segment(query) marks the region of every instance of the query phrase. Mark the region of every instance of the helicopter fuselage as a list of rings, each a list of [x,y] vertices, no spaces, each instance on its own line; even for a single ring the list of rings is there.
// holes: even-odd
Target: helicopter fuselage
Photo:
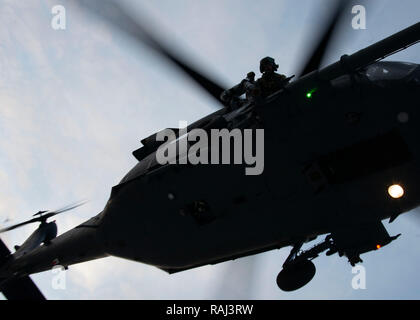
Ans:
[[[420,173],[420,148],[416,140],[420,134],[420,113],[417,96],[420,88],[420,69],[418,65],[392,62],[372,65],[395,75],[394,77],[375,77],[371,68],[357,74],[349,74],[308,89],[310,96],[294,92],[292,84],[272,96],[264,103],[250,109],[249,125],[257,125],[265,131],[265,163],[262,175],[244,175],[244,165],[157,165],[153,153],[137,164],[112,191],[110,199],[100,214],[72,230],[52,240],[49,246],[40,246],[24,255],[16,258],[3,273],[33,273],[47,270],[57,264],[65,266],[111,255],[152,265],[171,273],[241,257],[314,239],[319,235],[342,229],[350,229],[361,224],[395,217],[420,205],[419,189]],[[399,199],[391,198],[387,191],[393,183],[404,187],[404,196]],[[228,112],[218,112],[206,118],[226,116]],[[397,71],[405,66],[406,74],[398,76]]]
[[[373,65],[395,75],[374,77],[372,67],[362,73],[342,77],[308,90],[313,92],[311,98],[297,96],[287,89],[272,97],[271,101],[254,109],[257,120],[265,130],[265,158],[264,171],[261,175],[245,176],[242,165],[208,165],[188,166],[177,165],[153,168],[153,161],[149,161],[151,169],[144,173],[144,167],[140,162],[123,180],[123,184],[116,189],[108,204],[103,217],[103,224],[109,254],[153,265],[170,272],[222,261],[292,244],[301,239],[308,240],[327,232],[393,217],[420,205],[420,199],[417,193],[420,174],[420,149],[417,142],[420,131],[418,103],[416,97],[419,88],[420,70],[417,65],[406,65],[406,74],[396,74],[405,64],[387,62]],[[403,199],[393,199],[388,193],[388,187],[394,184],[403,185],[405,192]],[[201,212],[185,209],[198,202],[204,203],[206,209]]]

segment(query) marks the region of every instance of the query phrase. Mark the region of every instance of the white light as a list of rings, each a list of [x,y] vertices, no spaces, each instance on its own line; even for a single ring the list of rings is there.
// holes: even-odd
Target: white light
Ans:
[[[397,184],[396,184],[394,185],[393,185],[388,188],[388,192],[391,197],[395,199],[399,199],[399,198],[403,197],[404,193],[404,191],[403,187]]]

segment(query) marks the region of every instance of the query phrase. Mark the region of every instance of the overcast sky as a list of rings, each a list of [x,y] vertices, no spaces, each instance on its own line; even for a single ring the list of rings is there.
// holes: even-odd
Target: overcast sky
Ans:
[[[53,209],[84,198],[92,200],[86,205],[56,218],[60,234],[76,226],[102,210],[114,185],[138,162],[130,153],[139,147],[141,139],[163,128],[177,126],[179,120],[194,121],[215,110],[214,102],[174,68],[142,46],[134,43],[102,22],[83,12],[69,0],[30,0],[26,1],[0,0],[0,226],[7,219],[18,222],[43,209]],[[292,293],[280,292],[274,280],[291,248],[284,248],[248,258],[171,275],[153,267],[112,257],[72,266],[67,270],[67,290],[54,290],[51,285],[52,273],[46,272],[31,276],[48,299],[420,299],[420,281],[417,270],[420,266],[420,219],[411,213],[400,217],[392,224],[385,223],[390,234],[404,233],[402,237],[379,251],[362,256],[366,268],[367,286],[366,290],[353,290],[351,267],[344,258],[321,256],[315,260],[317,274],[312,282],[302,289]],[[276,58],[281,73],[289,75],[295,72],[323,22],[332,0],[222,0],[157,0],[153,1],[132,1],[128,4],[132,10],[148,17],[163,40],[179,48],[186,58],[226,86],[233,86],[252,70],[258,74],[258,60],[268,55]],[[420,2],[416,0],[376,0],[367,5],[367,30],[353,30],[350,23],[351,11],[346,15],[324,64],[332,63],[345,53],[352,53],[420,20]],[[2,239],[10,247],[23,242],[36,226],[31,225],[2,235]],[[53,5],[63,5],[66,9],[66,30],[54,30],[51,26]],[[388,59],[420,63],[420,46],[416,45]]]

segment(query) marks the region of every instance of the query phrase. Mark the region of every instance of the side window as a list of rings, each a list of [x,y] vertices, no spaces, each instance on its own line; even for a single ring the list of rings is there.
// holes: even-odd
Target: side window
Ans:
[[[341,76],[330,81],[331,85],[336,88],[346,88],[351,86],[352,82],[351,76],[347,74],[342,76]]]
[[[368,67],[366,71],[366,75],[371,81],[380,80],[399,80],[404,78],[408,76],[418,65],[410,63],[390,62],[381,62],[372,65]]]

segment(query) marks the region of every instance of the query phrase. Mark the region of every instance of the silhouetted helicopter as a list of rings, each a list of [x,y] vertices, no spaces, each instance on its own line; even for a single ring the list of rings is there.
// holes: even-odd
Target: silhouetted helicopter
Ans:
[[[141,148],[132,153],[140,161],[112,190],[110,198],[101,213],[58,237],[55,222],[46,223],[46,219],[60,212],[77,207],[79,203],[56,211],[39,213],[39,217],[8,228],[4,231],[32,222],[41,222],[40,226],[13,255],[2,242],[0,248],[0,289],[8,299],[42,299],[42,295],[30,279],[29,274],[45,271],[58,264],[66,266],[111,255],[153,265],[171,274],[209,264],[214,264],[287,246],[293,247],[277,278],[277,285],[284,291],[296,290],[308,283],[316,273],[312,260],[322,252],[346,256],[352,265],[361,262],[360,254],[379,249],[399,237],[389,235],[382,223],[384,219],[395,220],[399,215],[420,205],[418,191],[420,151],[417,138],[420,134],[419,112],[417,95],[420,91],[420,66],[412,63],[379,61],[420,41],[420,22],[410,27],[321,69],[319,66],[344,7],[344,1],[338,5],[312,54],[302,69],[301,76],[260,103],[249,103],[233,110],[223,105],[219,97],[224,88],[186,63],[156,39],[148,29],[137,22],[121,7],[114,2],[78,1],[123,31],[174,63],[221,104],[221,109],[187,127],[187,132],[197,128],[208,130],[215,128],[265,129],[265,167],[262,175],[244,176],[244,165],[160,165],[156,159],[156,150],[163,144],[156,139],[157,133],[143,140]],[[326,239],[305,252],[300,250],[303,244],[321,235]]]

